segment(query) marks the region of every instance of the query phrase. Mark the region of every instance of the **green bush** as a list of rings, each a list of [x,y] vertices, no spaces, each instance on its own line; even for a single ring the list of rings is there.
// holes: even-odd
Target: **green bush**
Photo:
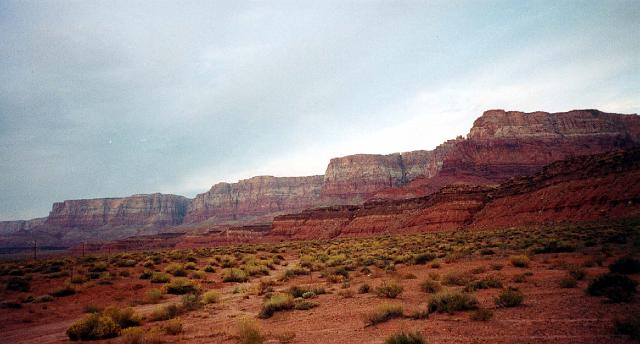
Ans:
[[[165,273],[157,272],[155,272],[151,274],[150,281],[153,283],[166,283],[170,281],[170,275],[169,275]]]
[[[77,321],[66,330],[66,333],[70,340],[74,341],[81,340],[93,340],[117,337],[121,329],[110,317],[96,313],[95,313]]]
[[[6,283],[6,289],[12,291],[28,292],[30,289],[30,283],[25,278],[19,277],[10,277]]]
[[[495,300],[495,304],[499,307],[514,307],[520,305],[524,299],[524,295],[519,291],[515,289],[509,288],[504,290],[497,296]]]
[[[625,274],[635,274],[640,273],[640,261],[634,258],[627,256],[628,257],[623,257],[617,260],[610,265],[609,266],[609,270],[614,273]]]
[[[192,283],[192,282],[185,278],[176,278],[169,283],[164,286],[164,288],[167,294],[173,294],[180,295],[190,293],[194,293],[198,291],[198,287]]]
[[[203,295],[203,301],[205,304],[218,303],[220,300],[221,295],[218,291],[214,290],[207,290]]]
[[[403,287],[395,283],[386,281],[383,281],[381,285],[375,288],[375,291],[378,296],[382,297],[391,298],[395,298],[400,295],[403,291]]]
[[[244,344],[262,344],[265,340],[265,336],[262,335],[260,329],[254,320],[248,318],[240,319],[236,325],[236,330],[239,343]]]
[[[394,318],[398,318],[403,316],[403,309],[401,305],[391,304],[384,304],[377,307],[375,311],[371,313],[366,315],[364,319],[367,326],[372,326],[380,323],[385,322]]]
[[[174,304],[167,304],[169,305],[164,305],[157,308],[153,311],[150,317],[151,321],[157,321],[168,320],[174,318],[180,314],[184,311],[178,305]]]
[[[529,258],[525,255],[520,255],[518,256],[511,256],[510,259],[511,264],[516,267],[522,267],[520,268],[528,267],[530,262]]]
[[[223,282],[245,282],[249,280],[248,274],[244,271],[240,269],[236,268],[227,268],[222,271]]]
[[[474,296],[469,294],[458,291],[446,291],[437,293],[430,298],[428,304],[428,308],[430,312],[449,313],[453,313],[457,311],[471,310],[477,308],[478,301]]]
[[[59,297],[63,297],[73,295],[76,293],[75,289],[69,286],[65,286],[65,287],[59,289],[51,293],[52,296]]]
[[[592,280],[587,289],[588,294],[595,296],[606,296],[611,302],[618,303],[631,301],[636,293],[636,289],[637,283],[626,276],[612,273],[608,273],[599,276]]]
[[[259,315],[260,318],[270,318],[275,312],[280,311],[293,309],[295,306],[293,299],[289,294],[277,294],[270,297],[263,305]]]
[[[386,338],[385,344],[424,344],[427,342],[419,332],[405,332],[403,331],[398,333],[393,334]]]
[[[470,318],[471,320],[476,321],[488,321],[493,317],[493,313],[492,311],[487,309],[481,308],[471,313]]]
[[[436,281],[430,280],[432,279],[427,279],[420,283],[420,288],[423,292],[428,293],[435,293],[441,290],[442,288],[440,284]]]

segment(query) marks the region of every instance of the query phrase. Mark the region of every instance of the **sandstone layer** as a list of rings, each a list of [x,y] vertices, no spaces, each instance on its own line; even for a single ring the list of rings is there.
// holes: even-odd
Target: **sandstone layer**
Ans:
[[[454,185],[448,186],[433,194],[418,198],[399,200],[379,200],[367,202],[359,206],[337,206],[314,209],[295,214],[279,216],[274,219],[270,236],[298,239],[314,239],[347,236],[406,233],[471,228],[494,228],[550,222],[585,221],[609,218],[640,217],[640,148],[623,151],[574,158],[554,163],[532,176],[513,178],[495,187],[486,186]]]
[[[205,221],[217,224],[256,220],[263,218],[270,220],[274,215],[303,210],[320,204],[320,194],[323,183],[323,175],[303,177],[285,177],[259,176],[233,183],[219,183],[213,186],[208,192],[197,195],[190,204],[188,208],[185,223],[191,224]]]
[[[93,228],[107,225],[114,226],[129,226],[133,225],[144,226],[170,226],[182,223],[187,208],[190,202],[188,198],[182,196],[154,193],[156,194],[142,194],[121,198],[107,198],[72,200],[55,203],[44,225],[67,228],[79,227],[84,228]]]

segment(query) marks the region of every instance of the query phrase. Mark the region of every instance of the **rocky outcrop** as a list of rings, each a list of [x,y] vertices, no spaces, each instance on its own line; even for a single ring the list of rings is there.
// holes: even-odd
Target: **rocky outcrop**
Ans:
[[[72,200],[55,203],[45,223],[46,226],[66,228],[94,228],[104,226],[152,226],[159,227],[176,225],[182,223],[187,208],[190,202],[188,198],[182,196],[154,193],[156,194],[143,194],[120,198],[107,198]]]
[[[46,218],[38,218],[34,219],[28,220],[4,221],[0,221],[0,234],[10,234],[15,233],[21,231],[27,231],[41,225],[45,222]]]
[[[212,223],[231,223],[242,221],[270,220],[274,215],[298,211],[321,204],[320,199],[320,193],[323,183],[323,176],[289,177],[259,176],[233,183],[219,183],[215,185],[207,192],[196,196],[188,207],[185,223],[196,223],[205,221]]]
[[[495,228],[540,223],[595,220],[605,218],[640,217],[640,148],[623,151],[574,158],[552,164],[533,176],[513,178],[496,187],[487,186],[455,185],[448,186],[428,196],[401,200],[379,200],[367,202],[359,206],[336,206],[309,210],[296,214],[279,216],[274,219],[270,236],[297,239],[312,239],[367,235],[407,233],[472,228]]]

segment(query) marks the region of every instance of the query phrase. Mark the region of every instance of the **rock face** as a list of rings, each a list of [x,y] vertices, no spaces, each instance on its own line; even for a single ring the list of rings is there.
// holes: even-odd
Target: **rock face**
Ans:
[[[205,221],[215,223],[231,222],[264,218],[270,220],[274,215],[298,211],[321,204],[320,199],[320,193],[323,183],[323,176],[293,177],[283,177],[259,176],[233,183],[219,183],[215,185],[207,192],[196,196],[188,207],[185,223],[196,223]]]
[[[463,185],[453,185],[427,196],[412,199],[371,201],[358,206],[337,206],[308,210],[298,214],[279,216],[274,219],[270,236],[299,239],[332,238],[342,236],[407,233],[468,228],[494,228],[539,223],[594,220],[605,218],[622,218],[640,216],[640,148],[625,151],[578,157],[554,163],[533,176],[513,178],[496,187]]]
[[[16,233],[20,231],[26,231],[31,230],[36,227],[41,225],[45,222],[46,218],[38,218],[34,219],[28,220],[4,221],[0,221],[0,234],[9,234]]]
[[[94,228],[108,225],[113,226],[170,226],[182,223],[190,200],[182,196],[155,193],[151,194],[135,195],[122,198],[108,198],[73,200],[55,203],[44,225],[66,228],[78,227],[83,228]]]

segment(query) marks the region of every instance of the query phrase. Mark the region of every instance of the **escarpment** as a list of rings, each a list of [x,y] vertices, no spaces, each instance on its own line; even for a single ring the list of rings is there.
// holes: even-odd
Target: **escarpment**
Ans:
[[[57,227],[68,228],[78,227],[83,228],[91,228],[105,226],[129,226],[133,225],[142,226],[170,226],[182,223],[187,207],[190,202],[188,198],[182,196],[154,193],[156,194],[143,194],[120,198],[107,198],[72,200],[54,203],[51,211],[44,224]]]
[[[275,217],[271,236],[299,239],[312,239],[348,236],[407,233],[468,228],[481,229],[554,222],[585,221],[607,218],[619,219],[640,216],[640,148],[573,158],[551,164],[532,176],[512,178],[496,187],[461,184],[447,186],[430,195],[411,199],[370,201],[358,206],[337,206],[308,210],[300,213]]]
[[[283,177],[261,176],[243,180],[236,183],[219,183],[215,185],[207,192],[196,196],[189,206],[185,220],[186,223],[196,223],[206,221],[212,223],[228,222],[258,219],[264,217],[270,218],[275,215],[290,212],[294,212],[320,205],[320,194],[323,183],[323,175],[304,177]]]
[[[634,214],[637,176],[628,170],[622,176],[610,170],[606,176],[595,177],[582,174],[582,179],[561,180],[559,171],[549,174],[553,166],[579,166],[575,161],[567,165],[552,165],[543,170],[544,166],[570,158],[640,147],[640,117],[589,110],[577,110],[559,113],[488,110],[475,121],[467,136],[449,140],[431,150],[421,150],[383,155],[359,154],[331,159],[323,175],[300,177],[259,176],[232,183],[217,183],[191,200],[182,196],[157,194],[83,200],[70,200],[54,204],[48,217],[44,219],[0,222],[0,246],[23,244],[35,239],[67,245],[85,241],[100,241],[167,232],[205,233],[219,226],[236,226],[240,228],[248,224],[268,223],[275,218],[272,234],[252,231],[247,237],[277,236],[297,238],[332,237],[342,235],[363,235],[386,232],[421,231],[536,222],[540,220],[577,220]],[[216,238],[214,243],[244,239],[245,230],[228,230],[225,239]],[[520,194],[512,193],[526,184],[540,187]],[[554,183],[543,186],[539,183],[545,174]],[[533,180],[516,178],[522,176],[535,176]],[[585,172],[575,170],[572,176]]]

